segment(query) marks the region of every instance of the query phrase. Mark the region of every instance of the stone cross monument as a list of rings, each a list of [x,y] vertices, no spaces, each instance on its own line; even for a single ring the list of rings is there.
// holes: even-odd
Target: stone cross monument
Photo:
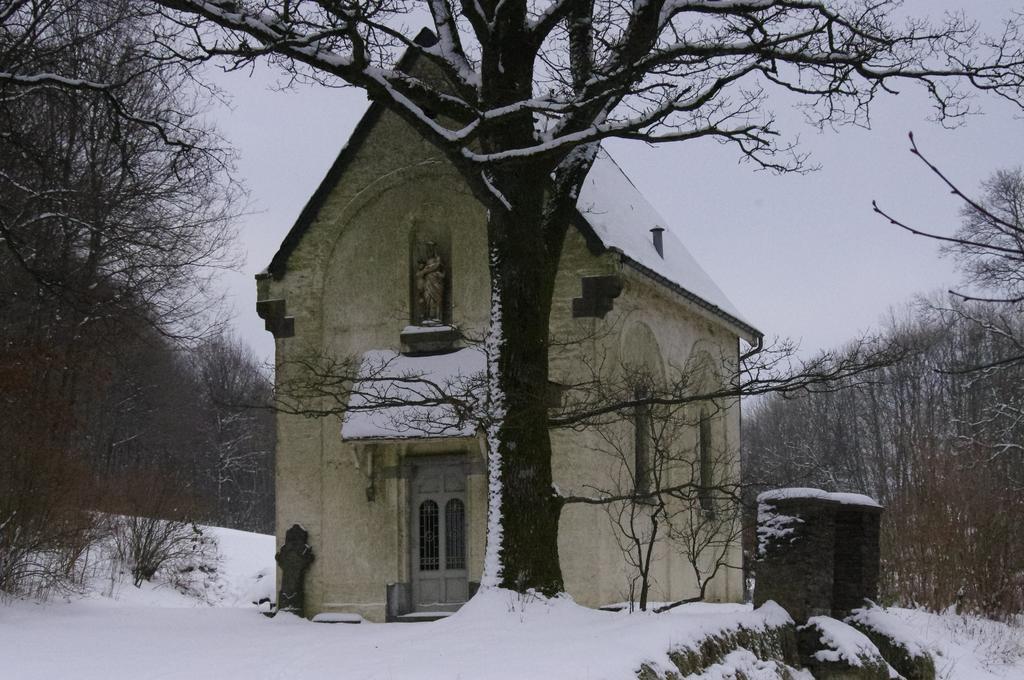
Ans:
[[[281,584],[278,601],[278,611],[285,611],[293,613],[299,616],[304,616],[304,581],[305,573],[314,559],[313,551],[307,542],[308,532],[299,525],[295,523],[286,533],[285,543],[274,557],[282,571]]]

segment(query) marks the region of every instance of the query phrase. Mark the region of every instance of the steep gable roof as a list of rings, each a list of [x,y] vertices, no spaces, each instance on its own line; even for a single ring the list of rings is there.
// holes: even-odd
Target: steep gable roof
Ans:
[[[577,204],[579,215],[593,231],[603,248],[619,252],[627,264],[665,285],[679,294],[733,325],[752,341],[763,334],[744,320],[733,304],[673,232],[668,223],[645,198],[606,150],[600,149],[581,189]],[[656,228],[664,229],[662,253],[656,251],[650,231]]]
[[[624,263],[731,325],[745,339],[753,343],[764,335],[746,321],[714,281],[704,270],[670,228],[668,223],[643,196],[606,150],[601,149],[582,187],[577,203],[577,219],[575,225],[598,251],[611,251],[619,253]],[[383,104],[373,101],[356,126],[350,138],[301,212],[265,271],[257,276],[279,279],[285,274],[288,258],[318,214],[331,191],[338,183],[372,129],[386,110]],[[664,229],[662,255],[653,246],[651,230],[657,227]],[[410,70],[418,54],[408,51],[399,64],[399,69]],[[416,41],[428,46],[437,39],[425,28]]]

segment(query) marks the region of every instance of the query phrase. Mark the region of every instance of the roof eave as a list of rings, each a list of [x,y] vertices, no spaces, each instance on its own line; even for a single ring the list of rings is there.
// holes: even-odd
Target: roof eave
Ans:
[[[751,325],[695,294],[664,276],[624,254],[619,249],[611,249],[620,257],[622,262],[635,270],[665,287],[726,323],[739,337],[752,345],[763,339],[763,333]]]

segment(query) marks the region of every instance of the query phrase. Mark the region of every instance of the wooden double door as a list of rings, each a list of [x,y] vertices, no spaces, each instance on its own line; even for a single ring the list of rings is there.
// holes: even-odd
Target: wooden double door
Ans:
[[[466,488],[466,471],[463,462],[453,459],[435,459],[416,463],[412,480],[411,509],[410,523],[413,606],[416,611],[454,611],[468,599]]]

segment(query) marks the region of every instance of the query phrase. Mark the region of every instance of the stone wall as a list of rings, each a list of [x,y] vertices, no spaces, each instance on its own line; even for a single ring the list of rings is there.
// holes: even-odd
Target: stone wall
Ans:
[[[785,489],[760,495],[758,513],[758,546],[755,564],[756,580],[754,603],[756,607],[770,600],[778,602],[799,624],[814,616],[830,616],[840,620],[869,599],[876,599],[879,570],[879,522],[882,508],[870,498],[853,494],[832,494],[813,489]]]
[[[859,508],[855,510],[840,510],[835,513],[835,533],[838,538],[834,558],[834,576],[832,614],[833,618],[841,618],[863,605],[864,598],[876,599],[880,560],[879,547],[880,512],[865,511]]]

